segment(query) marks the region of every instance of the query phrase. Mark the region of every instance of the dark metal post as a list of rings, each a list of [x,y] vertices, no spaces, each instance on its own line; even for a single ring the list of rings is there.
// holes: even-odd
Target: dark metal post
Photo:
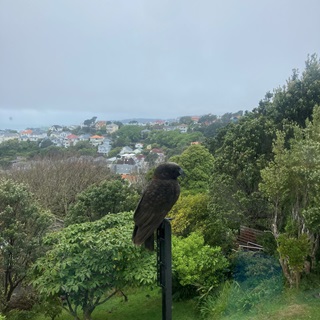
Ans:
[[[158,279],[158,283],[162,288],[162,320],[172,320],[172,263],[171,240],[171,225],[169,219],[165,219],[157,230],[157,263]]]

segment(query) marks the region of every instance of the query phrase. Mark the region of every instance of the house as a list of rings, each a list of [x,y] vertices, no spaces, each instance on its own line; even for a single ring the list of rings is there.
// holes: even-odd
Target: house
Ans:
[[[104,137],[102,136],[96,135],[92,135],[94,136],[91,136],[89,140],[92,145],[97,146],[103,143],[104,139]]]
[[[4,132],[0,133],[0,143],[10,140],[17,139],[19,139],[19,134],[17,133]]]
[[[136,149],[143,149],[143,143],[136,143],[135,146]]]
[[[178,127],[174,126],[166,126],[162,129],[167,132],[170,131],[178,130]]]
[[[98,121],[95,123],[95,127],[97,130],[101,130],[101,129],[106,127],[106,121]]]
[[[111,141],[107,139],[105,139],[103,143],[99,145],[98,146],[98,153],[101,154],[108,155],[108,154],[110,151],[112,147],[111,145]]]
[[[138,180],[138,179],[137,175],[127,174],[129,173],[125,173],[121,175],[121,177],[123,180],[127,180],[129,182],[129,186],[130,185],[137,182]]]
[[[79,141],[79,137],[73,134],[71,134],[67,135],[64,139],[64,143],[63,143],[65,148],[72,146],[75,146]]]
[[[47,136],[46,132],[45,132],[38,130],[33,130],[29,129],[20,132],[20,141],[33,141],[35,142],[42,139],[45,139]]]
[[[158,156],[155,162],[158,163],[164,162],[165,160],[165,155],[163,151],[162,150],[157,148],[154,148],[150,150],[150,153],[155,154]]]
[[[191,119],[192,120],[194,124],[198,123],[200,119],[200,116],[192,116]]]
[[[117,164],[112,164],[110,167],[111,171],[117,174],[123,175],[124,174],[129,174],[136,173],[137,171],[137,166],[134,164],[119,164],[115,163]]]
[[[133,153],[133,149],[128,146],[124,146],[126,147],[123,147],[119,154],[122,155],[130,153]]]
[[[110,134],[114,133],[115,132],[119,129],[119,126],[116,124],[112,123],[107,125],[106,126],[106,132]]]
[[[90,134],[83,134],[79,136],[79,141],[89,141],[90,139]]]
[[[179,129],[181,133],[187,133],[188,127],[186,124],[182,124],[176,127]]]
[[[49,130],[53,132],[62,132],[63,131],[63,127],[59,125],[54,125],[50,127]]]

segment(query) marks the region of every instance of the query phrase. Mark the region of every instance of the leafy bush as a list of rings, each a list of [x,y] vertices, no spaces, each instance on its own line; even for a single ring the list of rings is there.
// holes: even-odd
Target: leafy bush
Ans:
[[[32,311],[21,310],[13,309],[15,310],[11,310],[7,315],[7,320],[32,320],[36,316],[36,312]]]
[[[279,263],[275,258],[264,253],[258,252],[249,252],[241,251],[236,253],[233,258],[233,275],[235,280],[241,283],[245,282],[247,286],[255,286],[265,279],[269,279],[273,277],[282,277],[281,267]]]
[[[228,262],[221,252],[221,247],[212,247],[205,245],[203,236],[196,232],[190,234],[187,238],[173,237],[173,248],[172,252],[173,258],[173,272],[174,282],[177,286],[173,288],[181,294],[186,287],[194,291],[205,292],[211,287],[215,287],[222,281],[225,270],[228,266]]]

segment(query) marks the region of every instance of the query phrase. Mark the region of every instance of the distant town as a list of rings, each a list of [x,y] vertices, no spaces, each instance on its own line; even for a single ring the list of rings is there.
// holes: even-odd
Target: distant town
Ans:
[[[5,130],[0,130],[0,144],[13,140],[21,142],[36,142],[41,149],[50,146],[62,148],[67,148],[74,147],[81,143],[85,143],[96,149],[96,161],[100,160],[106,162],[113,172],[119,174],[124,178],[130,179],[134,173],[145,172],[148,168],[152,158],[153,164],[161,163],[166,160],[166,152],[154,143],[149,143],[147,138],[150,133],[157,133],[162,132],[167,133],[172,131],[178,134],[198,133],[195,137],[203,136],[202,134],[211,127],[221,126],[231,122],[236,122],[243,114],[242,110],[237,113],[228,113],[220,117],[210,114],[202,116],[187,116],[176,119],[168,120],[136,119],[121,121],[113,121],[99,120],[95,117],[85,120],[82,124],[70,126],[53,125],[47,128],[29,128],[19,131],[7,129]],[[117,132],[124,131],[124,127],[133,128],[137,127],[140,137],[133,139],[127,139],[128,143],[118,141],[119,139]],[[12,162],[11,166],[15,167],[24,166],[26,162],[24,158],[19,158]],[[196,144],[201,142],[191,138],[190,143]],[[130,138],[130,131],[128,131],[125,138]]]

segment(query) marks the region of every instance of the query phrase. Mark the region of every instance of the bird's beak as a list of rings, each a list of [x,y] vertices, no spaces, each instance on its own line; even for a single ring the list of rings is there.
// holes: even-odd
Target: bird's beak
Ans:
[[[186,175],[184,171],[180,168],[179,173],[182,178],[184,178]]]

